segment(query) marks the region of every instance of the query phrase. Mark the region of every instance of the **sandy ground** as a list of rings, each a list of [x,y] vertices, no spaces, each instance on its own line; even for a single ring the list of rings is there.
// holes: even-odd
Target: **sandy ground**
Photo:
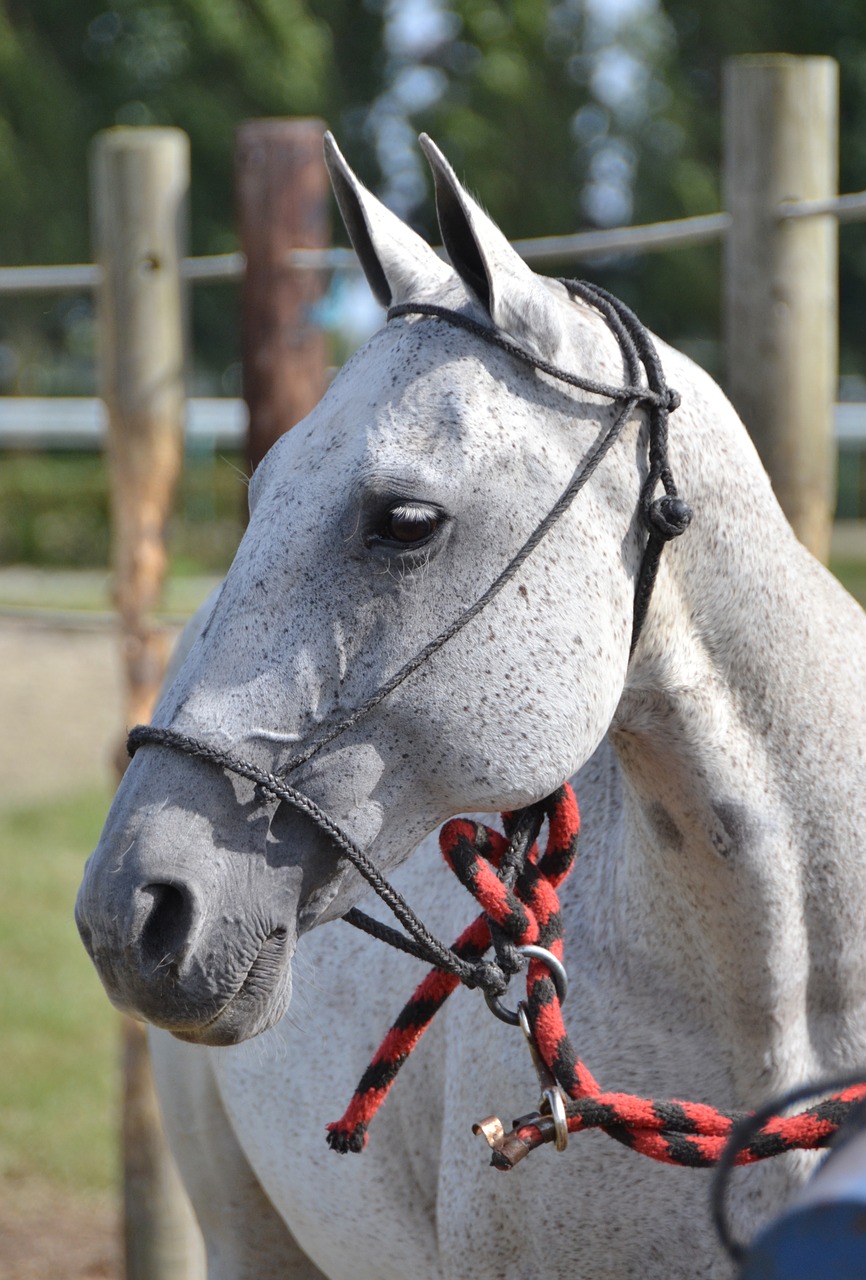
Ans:
[[[25,802],[48,792],[54,795],[75,791],[88,784],[112,779],[111,757],[122,735],[121,681],[118,643],[113,631],[104,626],[91,630],[57,628],[0,616],[0,722],[5,730],[0,736],[0,804]]]
[[[23,1185],[3,1184],[0,1199],[0,1280],[121,1280],[123,1273],[117,1208],[107,1198],[98,1200],[60,1193],[55,1188],[29,1182]]]

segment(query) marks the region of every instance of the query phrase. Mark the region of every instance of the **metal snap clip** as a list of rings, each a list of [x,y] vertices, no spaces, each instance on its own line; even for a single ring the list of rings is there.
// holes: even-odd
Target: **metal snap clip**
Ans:
[[[518,1007],[518,1020],[526,1038],[532,1060],[542,1090],[539,1109],[543,1115],[549,1115],[553,1121],[555,1149],[559,1152],[564,1151],[568,1144],[568,1131],[564,1097],[561,1088],[539,1052],[529,1021],[525,1002],[521,1002]]]

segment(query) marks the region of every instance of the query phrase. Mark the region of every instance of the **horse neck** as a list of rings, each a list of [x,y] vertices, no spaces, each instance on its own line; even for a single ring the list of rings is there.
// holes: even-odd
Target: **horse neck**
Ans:
[[[683,488],[696,507],[694,524],[667,556],[610,737],[620,763],[624,803],[622,892],[628,897],[632,948],[658,956],[662,937],[670,942],[674,977],[697,1001],[732,1050],[735,1091],[746,1098],[865,1055],[866,979],[859,946],[866,892],[861,845],[866,828],[862,782],[866,739],[866,621],[861,610],[796,541],[775,502],[753,450],[729,408],[683,424],[690,437]]]

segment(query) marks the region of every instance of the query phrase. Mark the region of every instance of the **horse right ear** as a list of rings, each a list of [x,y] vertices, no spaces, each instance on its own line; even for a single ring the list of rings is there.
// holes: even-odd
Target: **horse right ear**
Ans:
[[[341,215],[365,276],[376,299],[385,308],[418,299],[420,295],[454,278],[451,267],[437,256],[428,244],[382,204],[359,180],[345,161],[332,135],[329,131],[324,138],[325,160]]]

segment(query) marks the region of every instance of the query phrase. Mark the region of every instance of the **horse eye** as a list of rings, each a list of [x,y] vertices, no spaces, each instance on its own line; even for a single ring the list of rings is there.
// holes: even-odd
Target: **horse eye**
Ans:
[[[417,506],[401,505],[391,510],[385,520],[382,535],[386,539],[406,544],[423,542],[433,535],[441,523],[441,516],[434,508],[427,506]]]

